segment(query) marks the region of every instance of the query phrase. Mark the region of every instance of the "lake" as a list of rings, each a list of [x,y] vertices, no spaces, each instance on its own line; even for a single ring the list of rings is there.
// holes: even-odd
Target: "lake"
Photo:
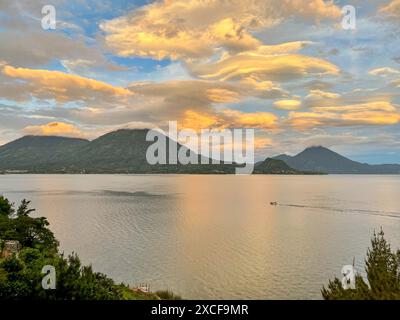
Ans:
[[[47,216],[51,228],[60,242],[60,248],[67,253],[77,252],[85,264],[91,263],[96,271],[105,273],[116,280],[132,285],[147,282],[152,290],[169,289],[188,299],[321,299],[320,289],[329,279],[340,275],[341,268],[355,259],[356,268],[362,272],[367,248],[374,230],[382,228],[393,247],[400,247],[400,176],[335,175],[321,176],[278,176],[262,175],[246,176],[224,175],[0,175],[0,193],[17,203],[24,198],[31,200],[37,216]],[[279,206],[271,206],[270,201],[278,201]]]

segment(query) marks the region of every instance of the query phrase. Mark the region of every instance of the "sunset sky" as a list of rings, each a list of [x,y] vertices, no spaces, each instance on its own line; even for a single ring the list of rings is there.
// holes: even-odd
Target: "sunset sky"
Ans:
[[[373,1],[273,0],[166,0],[162,1],[56,0],[1,0],[0,5],[0,145],[27,134],[60,135],[93,139],[104,133],[121,128],[141,128],[164,127],[168,121],[177,120],[182,128],[256,128],[258,158],[279,153],[296,153],[311,145],[323,145],[359,161],[374,163],[400,162],[400,0]],[[42,6],[50,4],[56,8],[57,30],[42,30]],[[344,30],[341,25],[342,18],[341,7],[352,4],[356,9],[356,30]]]

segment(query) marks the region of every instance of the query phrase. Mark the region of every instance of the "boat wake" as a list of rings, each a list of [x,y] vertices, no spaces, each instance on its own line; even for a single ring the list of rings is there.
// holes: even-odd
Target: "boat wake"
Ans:
[[[347,208],[341,208],[325,206],[315,206],[296,204],[287,204],[277,203],[273,205],[287,207],[301,208],[304,208],[317,209],[330,211],[344,213],[355,213],[372,215],[379,216],[390,217],[400,219],[400,212],[389,211],[377,210],[355,209]]]

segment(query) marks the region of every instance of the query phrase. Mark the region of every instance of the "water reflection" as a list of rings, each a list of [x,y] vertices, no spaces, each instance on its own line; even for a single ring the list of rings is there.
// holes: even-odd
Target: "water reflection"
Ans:
[[[122,175],[6,175],[0,177],[0,191],[16,203],[24,197],[31,200],[39,215],[47,216],[63,250],[77,252],[85,263],[92,263],[95,269],[106,273],[118,280],[133,284],[147,281],[154,289],[168,288],[187,298],[258,299],[285,298],[321,298],[320,290],[329,278],[339,274],[342,266],[351,263],[354,257],[358,268],[362,269],[365,253],[373,230],[383,227],[393,246],[400,247],[400,199],[396,196],[400,186],[399,176],[244,176],[170,175],[156,176]],[[269,201],[277,201],[282,205],[270,206]]]

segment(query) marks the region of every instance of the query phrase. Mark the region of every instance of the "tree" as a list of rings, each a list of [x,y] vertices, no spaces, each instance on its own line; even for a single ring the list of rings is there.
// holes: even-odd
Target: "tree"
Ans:
[[[4,216],[7,217],[13,214],[14,213],[13,204],[9,202],[9,200],[3,196],[0,196],[0,216]]]
[[[28,216],[33,212],[36,210],[34,209],[30,209],[29,207],[29,203],[30,205],[31,201],[26,201],[28,200],[24,199],[21,202],[21,203],[17,210],[17,217]]]
[[[42,217],[37,218],[33,218],[29,216],[35,210],[29,208],[30,201],[23,199],[16,212],[13,205],[5,198],[0,195],[0,239],[5,240],[18,240],[23,247],[41,247],[56,251],[58,246],[58,242],[49,228],[48,229],[49,224],[46,218]]]
[[[327,300],[400,300],[400,251],[392,252],[390,245],[385,239],[383,229],[378,233],[374,233],[371,243],[371,247],[367,252],[367,258],[365,262],[366,266],[367,282],[358,274],[355,279],[355,289],[343,289],[341,282],[337,277],[333,281],[329,281],[328,288],[323,287],[322,292],[323,298]]]

